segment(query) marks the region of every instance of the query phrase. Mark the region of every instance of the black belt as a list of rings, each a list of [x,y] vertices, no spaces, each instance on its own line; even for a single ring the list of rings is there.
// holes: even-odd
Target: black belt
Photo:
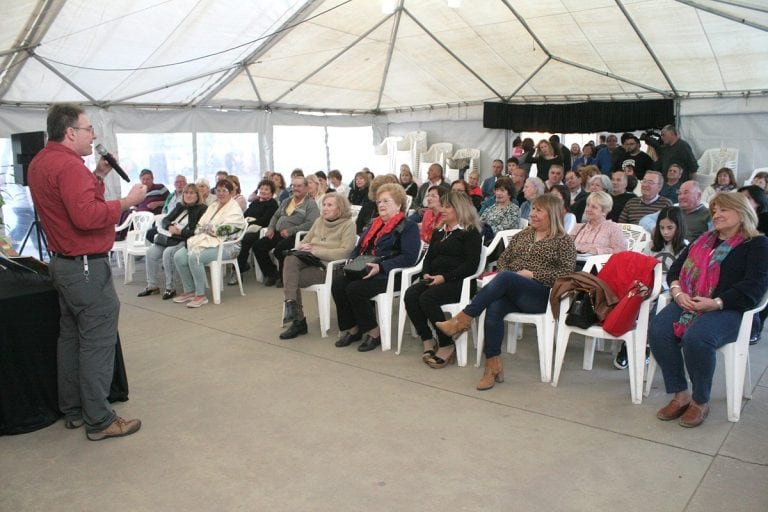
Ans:
[[[55,257],[68,260],[81,260],[85,255],[89,259],[99,259],[108,257],[108,253],[101,253],[73,256],[65,255],[57,253],[52,253]]]

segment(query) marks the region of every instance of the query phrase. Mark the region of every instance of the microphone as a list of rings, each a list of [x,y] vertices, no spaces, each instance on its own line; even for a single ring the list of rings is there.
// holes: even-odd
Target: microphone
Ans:
[[[129,177],[116,161],[112,154],[109,153],[103,145],[97,144],[95,147],[96,152],[108,162],[111,167],[115,170],[124,181],[130,182]]]

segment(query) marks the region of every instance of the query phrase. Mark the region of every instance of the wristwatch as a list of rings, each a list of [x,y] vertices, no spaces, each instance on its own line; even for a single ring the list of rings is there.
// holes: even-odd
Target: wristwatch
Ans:
[[[720,310],[723,310],[724,306],[723,302],[721,298],[715,298],[714,300],[717,304]]]

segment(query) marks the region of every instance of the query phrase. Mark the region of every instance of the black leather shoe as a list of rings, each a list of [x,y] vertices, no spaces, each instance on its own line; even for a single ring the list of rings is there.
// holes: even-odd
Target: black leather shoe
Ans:
[[[291,339],[295,338],[300,335],[308,334],[308,329],[306,319],[301,320],[294,320],[291,324],[288,329],[279,335],[279,339]]]
[[[760,340],[760,333],[758,333],[750,336],[749,343],[749,345],[756,345]]]
[[[154,294],[158,294],[160,290],[158,289],[160,288],[145,288],[145,289],[138,293],[137,296],[139,297],[143,297],[148,296]]]
[[[335,347],[348,347],[351,343],[356,342],[362,340],[362,332],[358,331],[360,332],[353,334],[346,332],[340,339],[335,342]]]
[[[176,294],[175,290],[166,290],[163,295],[162,298],[162,300],[168,300],[173,298],[177,295]]]
[[[264,278],[264,283],[263,281],[264,286],[266,286],[270,287],[275,285],[278,279],[274,276],[268,276]]]
[[[283,288],[283,282],[281,278],[277,278],[276,282],[275,283],[276,288]]]
[[[381,345],[381,337],[374,337],[368,336],[358,348],[357,350],[361,352],[365,352],[370,351],[375,349]]]

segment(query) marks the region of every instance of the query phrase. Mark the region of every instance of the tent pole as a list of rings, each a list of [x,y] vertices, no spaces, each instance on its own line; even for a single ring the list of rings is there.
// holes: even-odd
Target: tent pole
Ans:
[[[503,95],[497,91],[484,79],[469,66],[457,55],[452,51],[415,17],[407,9],[403,8],[403,11],[428,35],[440,46],[460,64],[492,92],[501,100],[504,101]]]
[[[711,14],[725,18],[729,20],[749,26],[763,31],[768,32],[768,26],[757,23],[710,7],[702,5],[690,0],[674,0],[676,1],[693,8],[707,12]]]
[[[389,44],[388,51],[381,81],[375,110],[379,111],[383,94],[393,53],[401,18],[404,0],[400,0],[399,7],[395,13],[395,18]]]
[[[620,81],[636,86],[661,95],[665,97],[669,97],[673,95],[666,91],[623,77],[616,75],[613,73],[588,66],[555,56],[552,56],[552,59],[562,63],[568,65],[594,73],[598,74]]]
[[[51,65],[44,59],[40,57],[33,52],[29,51],[30,56],[47,68],[56,75],[62,80],[69,85],[94,104],[98,106],[99,102],[89,94],[73,82]]]
[[[637,36],[641,41],[658,68],[664,77],[676,97],[678,92],[671,78],[668,74],[665,68],[636,24],[634,20],[626,9],[621,0],[615,0],[616,4],[622,12]]]

